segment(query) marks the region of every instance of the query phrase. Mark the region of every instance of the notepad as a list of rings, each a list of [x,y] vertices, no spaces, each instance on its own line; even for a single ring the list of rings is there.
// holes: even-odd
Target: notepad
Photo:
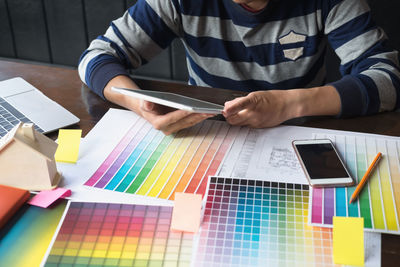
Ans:
[[[57,162],[74,163],[78,160],[80,141],[82,133],[82,130],[64,129],[63,129],[59,131],[58,142],[59,145],[55,154],[55,159]]]
[[[201,211],[202,199],[202,195],[198,194],[179,193],[175,193],[174,207],[172,216],[171,227],[172,230],[181,231],[191,232],[196,233],[200,227]]]
[[[47,208],[53,203],[60,198],[63,198],[71,196],[71,190],[63,188],[55,188],[57,189],[49,190],[44,190],[42,191],[38,194],[33,197],[28,203],[31,205],[38,206],[38,207]]]
[[[364,230],[363,232],[364,218],[344,217],[333,217],[333,258],[335,264],[343,264],[360,266],[364,266]]]
[[[13,187],[6,186],[4,185],[0,185],[0,228],[2,228],[5,224],[20,207],[26,202],[30,195],[29,191]]]

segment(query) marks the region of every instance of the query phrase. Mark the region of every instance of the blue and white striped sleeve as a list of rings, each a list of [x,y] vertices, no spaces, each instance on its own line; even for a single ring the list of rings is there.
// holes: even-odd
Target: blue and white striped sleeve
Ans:
[[[372,20],[370,10],[364,0],[330,0],[323,13],[325,29],[324,30],[332,47],[341,60],[340,70],[343,77],[338,81],[331,83],[339,92],[341,98],[342,108],[340,116],[343,117],[373,114],[378,112],[394,110],[400,108],[400,72],[398,56],[398,52],[387,47],[387,38],[383,30],[375,25]]]
[[[96,93],[104,98],[103,92],[104,88],[109,81],[116,76],[121,75],[128,75],[127,69],[135,69],[146,63],[152,58],[169,46],[173,39],[180,35],[180,14],[177,12],[178,6],[177,0],[139,0],[135,5],[128,9],[122,17],[112,22],[104,35],[100,36],[93,40],[88,48],[80,57],[78,69],[81,80]]]

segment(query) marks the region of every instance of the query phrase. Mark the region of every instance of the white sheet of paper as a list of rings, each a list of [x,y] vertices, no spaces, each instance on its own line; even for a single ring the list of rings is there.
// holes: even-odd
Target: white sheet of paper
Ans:
[[[312,136],[312,128],[297,127],[289,126],[279,126],[279,127],[268,129],[256,129],[242,128],[239,136],[232,147],[223,164],[218,174],[219,176],[232,177],[248,177],[260,179],[267,178],[272,181],[279,181],[286,182],[307,184],[306,178],[297,159],[291,144],[292,140],[297,139],[310,139]]]
[[[364,247],[365,263],[365,267],[377,267],[381,266],[381,234],[379,233],[364,232]]]

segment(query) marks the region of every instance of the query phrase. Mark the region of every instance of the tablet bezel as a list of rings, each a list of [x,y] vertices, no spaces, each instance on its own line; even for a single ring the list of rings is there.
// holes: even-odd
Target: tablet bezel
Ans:
[[[111,89],[116,92],[133,97],[155,103],[163,105],[182,110],[184,110],[196,113],[221,114],[224,108],[224,106],[209,102],[185,96],[173,93],[167,92],[146,90],[136,89],[132,89],[116,87],[112,87]],[[186,100],[197,103],[200,106],[195,106],[184,102]]]

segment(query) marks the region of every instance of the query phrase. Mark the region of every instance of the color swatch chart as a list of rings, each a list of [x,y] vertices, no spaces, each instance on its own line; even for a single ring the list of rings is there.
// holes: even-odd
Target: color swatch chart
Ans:
[[[400,234],[399,220],[400,214],[400,141],[393,138],[376,138],[361,136],[348,136],[334,135],[330,136],[320,135],[316,135],[315,138],[329,138],[334,142],[337,149],[341,154],[352,176],[359,182],[378,152],[382,153],[383,157],[373,172],[367,183],[361,192],[357,200],[350,204],[348,203],[356,186],[344,188],[345,187],[319,189],[315,188],[312,191],[311,203],[310,222],[315,225],[326,226],[332,226],[332,216],[364,217],[364,226],[366,230],[378,232],[383,232],[395,234]]]
[[[142,118],[137,118],[136,122],[86,183],[87,186],[128,193],[168,199],[173,199],[174,192],[180,192],[204,194],[207,184],[207,177],[216,173],[225,155],[229,149],[239,131],[240,127],[231,127],[225,123],[217,121],[207,121],[188,129],[183,130],[174,135],[165,136],[162,132],[156,130]]]
[[[204,214],[203,223],[199,232],[195,237],[194,258],[194,266],[326,266],[333,266],[332,251],[332,232],[330,228],[311,227],[307,223],[309,196],[309,185],[270,182],[257,180],[239,179],[216,177],[211,177],[209,186]]]
[[[192,250],[193,234],[170,231],[170,223],[172,215],[172,207],[116,204],[70,202],[69,206],[64,219],[45,262],[44,266],[189,266],[190,264]]]

